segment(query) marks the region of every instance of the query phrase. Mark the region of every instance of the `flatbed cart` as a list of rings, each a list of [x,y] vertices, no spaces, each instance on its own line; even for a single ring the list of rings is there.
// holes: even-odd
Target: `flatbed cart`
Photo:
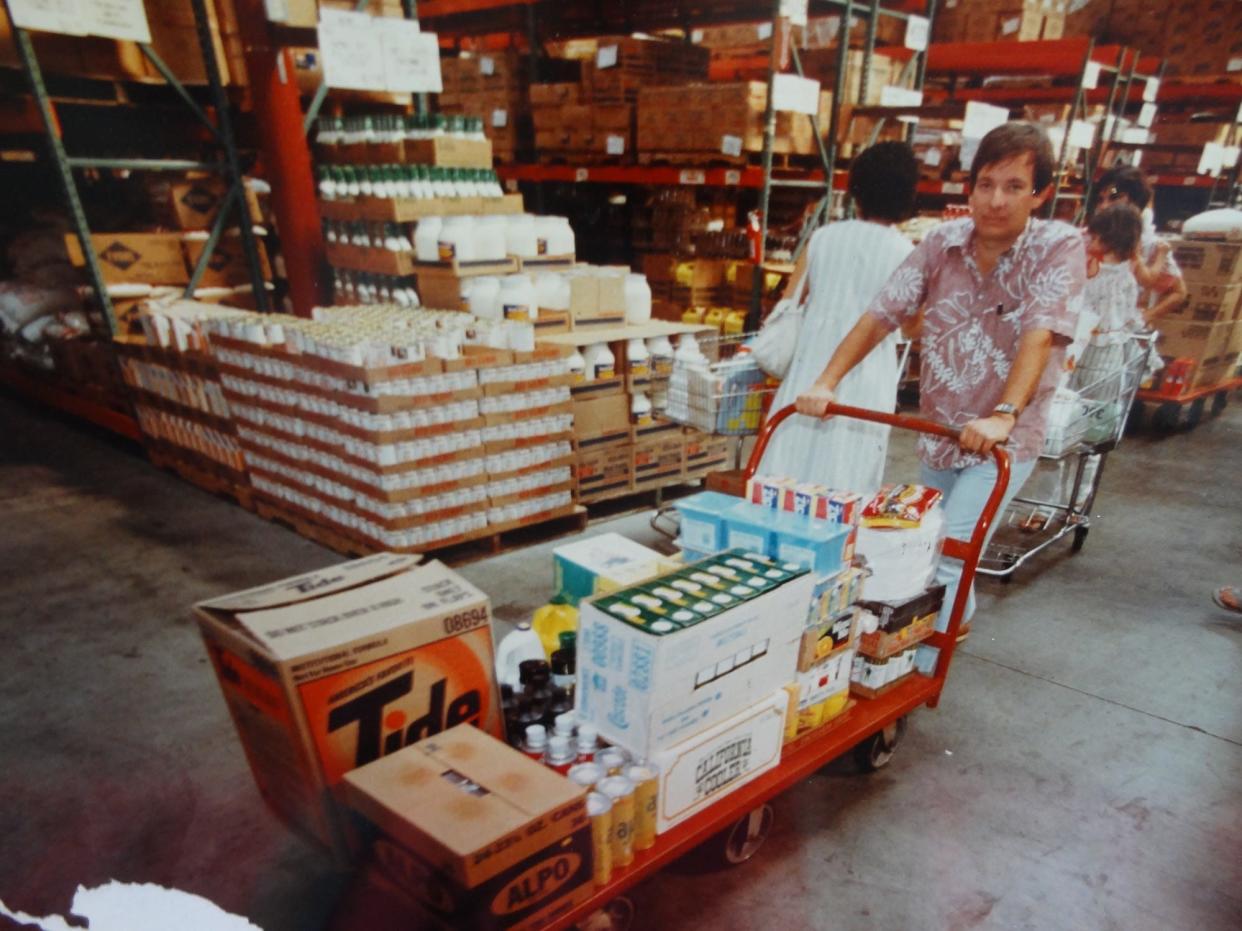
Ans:
[[[1197,425],[1205,415],[1218,416],[1227,406],[1230,392],[1242,388],[1242,377],[1235,377],[1217,384],[1198,388],[1173,396],[1164,393],[1159,390],[1142,389],[1138,391],[1130,422],[1134,429],[1149,424],[1154,429],[1161,432],[1172,432],[1181,428],[1189,429]]]
[[[741,864],[755,854],[771,829],[772,813],[766,802],[850,750],[863,770],[873,771],[887,764],[904,732],[906,716],[921,706],[936,707],[949,670],[968,595],[987,534],[1008,485],[1010,469],[1008,454],[998,446],[992,451],[997,464],[997,480],[969,539],[946,538],[943,555],[963,561],[963,571],[946,633],[936,633],[923,642],[940,650],[934,676],[912,673],[875,699],[862,699],[833,721],[786,744],[778,766],[729,794],[699,814],[656,837],[653,848],[636,852],[633,865],[615,870],[612,881],[597,888],[591,898],[546,926],[550,929],[571,928],[603,910],[640,880],[704,843],[715,839],[725,864]],[[955,440],[959,431],[926,420],[832,404],[828,412]],[[747,478],[754,476],[773,432],[796,411],[792,405],[771,414],[759,435],[744,472]]]
[[[979,562],[978,573],[1008,581],[1022,564],[1072,534],[1071,553],[1081,551],[1091,527],[1091,513],[1109,453],[1117,447],[1127,426],[1132,405],[1144,377],[1157,333],[1135,334],[1124,346],[1125,360],[1121,370],[1078,388],[1077,397],[1066,402],[1072,411],[1066,416],[1049,418],[1058,421],[1047,436],[1037,469],[1047,475],[1055,466],[1059,494],[1053,499],[1014,496],[999,523],[995,534]],[[1062,477],[1069,475],[1068,487]]]

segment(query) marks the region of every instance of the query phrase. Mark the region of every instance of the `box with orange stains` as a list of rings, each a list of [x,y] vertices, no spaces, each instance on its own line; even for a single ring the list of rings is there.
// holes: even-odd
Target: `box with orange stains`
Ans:
[[[197,604],[194,609],[207,649],[259,789],[274,811],[293,827],[328,845],[344,860],[358,847],[339,797],[341,778],[348,772],[460,724],[471,724],[503,740],[503,717],[495,684],[489,598],[440,562],[419,563],[421,557],[384,553]]]

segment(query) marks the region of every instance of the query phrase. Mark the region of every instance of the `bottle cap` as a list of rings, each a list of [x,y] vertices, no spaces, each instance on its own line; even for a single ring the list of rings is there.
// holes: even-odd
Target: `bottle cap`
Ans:
[[[571,738],[575,730],[576,718],[573,712],[566,712],[556,716],[555,721],[555,734]]]
[[[550,758],[559,759],[565,759],[572,756],[571,750],[571,746],[569,737],[562,735],[553,735],[548,741],[548,753]]]
[[[544,747],[547,743],[547,736],[545,727],[541,724],[531,724],[526,727],[525,732],[527,745],[533,747]]]

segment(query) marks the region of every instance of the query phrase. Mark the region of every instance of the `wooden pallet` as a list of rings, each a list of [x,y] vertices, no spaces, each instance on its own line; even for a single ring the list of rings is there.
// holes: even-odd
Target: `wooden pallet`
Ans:
[[[219,497],[225,498],[247,510],[255,510],[254,492],[241,474],[205,460],[200,463],[191,458],[194,454],[189,451],[183,452],[166,448],[167,445],[147,439],[144,445],[149,459],[156,467],[174,474],[181,479]]]
[[[416,552],[454,562],[467,561],[481,549],[489,556],[526,543],[538,542],[571,532],[582,533],[587,526],[587,510],[581,506],[573,505],[541,515],[519,525],[491,527],[427,547],[391,548],[261,492],[254,492],[255,512],[264,519],[287,526],[295,532],[325,547],[352,557],[360,557],[390,549],[399,552]]]

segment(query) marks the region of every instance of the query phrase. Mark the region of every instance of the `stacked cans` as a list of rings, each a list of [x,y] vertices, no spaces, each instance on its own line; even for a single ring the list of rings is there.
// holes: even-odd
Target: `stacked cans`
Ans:
[[[656,832],[658,774],[654,767],[640,762],[633,762],[625,751],[616,747],[609,747],[596,754],[595,761],[577,764],[568,771],[568,779],[590,790],[587,799],[588,812],[591,818],[595,861],[595,881],[598,886],[610,882],[614,869],[629,866],[634,860],[635,852],[649,849],[654,845]]]

